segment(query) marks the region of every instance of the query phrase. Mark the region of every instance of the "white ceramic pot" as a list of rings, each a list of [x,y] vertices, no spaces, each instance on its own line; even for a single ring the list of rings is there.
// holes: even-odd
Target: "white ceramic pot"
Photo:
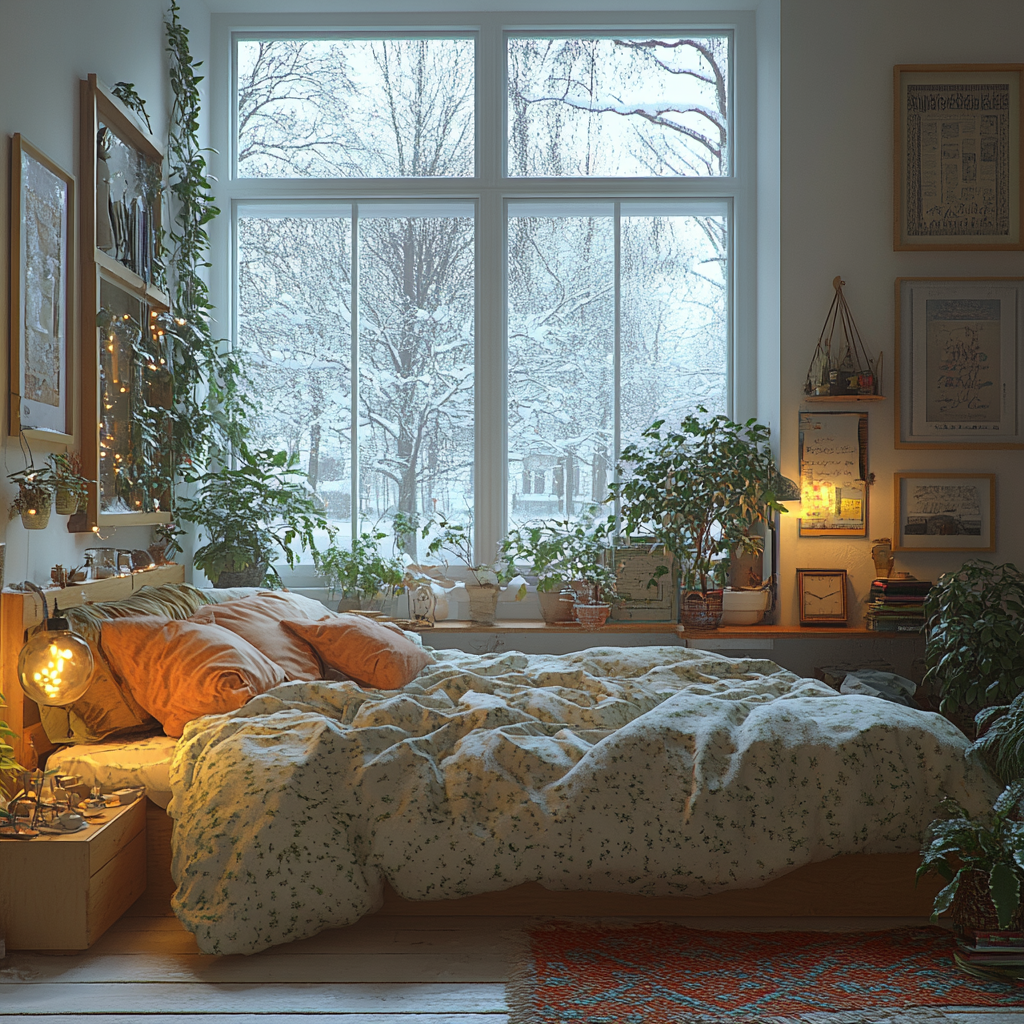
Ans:
[[[495,621],[496,607],[501,587],[493,584],[466,584],[465,588],[469,599],[469,613],[470,621],[480,624],[493,625]]]

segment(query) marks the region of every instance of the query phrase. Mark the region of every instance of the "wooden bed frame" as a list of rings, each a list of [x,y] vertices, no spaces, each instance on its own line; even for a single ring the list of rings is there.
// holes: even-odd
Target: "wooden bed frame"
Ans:
[[[929,878],[915,887],[915,872],[921,858],[915,853],[842,856],[802,867],[759,888],[728,891],[700,898],[673,897],[653,898],[610,892],[564,892],[547,890],[537,883],[522,884],[506,890],[453,900],[411,901],[400,898],[386,883],[382,915],[411,916],[748,917],[861,917],[870,918],[927,917],[942,880]],[[28,629],[42,621],[42,603],[38,595],[4,590],[0,601],[0,689],[8,704],[0,714],[18,735],[15,745],[16,755],[23,763],[31,741],[41,759],[54,748],[43,731],[37,706],[23,694],[16,673],[17,658]],[[174,888],[170,873],[172,820],[158,806],[147,804],[147,889],[129,912],[128,916],[171,916],[170,901]],[[47,592],[48,603],[56,599],[62,607],[123,599],[144,586],[184,582],[184,567],[170,565],[127,576]]]

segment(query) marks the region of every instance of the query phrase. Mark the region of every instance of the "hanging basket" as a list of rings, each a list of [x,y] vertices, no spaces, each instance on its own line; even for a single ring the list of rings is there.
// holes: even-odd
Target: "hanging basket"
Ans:
[[[66,487],[58,486],[55,493],[55,513],[62,516],[75,514],[79,510],[80,502],[80,498],[77,493]]]
[[[38,488],[27,488],[22,485],[19,491],[19,505],[22,524],[26,529],[37,530],[45,530],[49,522],[53,503],[53,493],[50,489]]]
[[[703,591],[687,591],[683,593],[680,605],[680,621],[687,630],[713,630],[719,626],[723,613],[723,589]]]

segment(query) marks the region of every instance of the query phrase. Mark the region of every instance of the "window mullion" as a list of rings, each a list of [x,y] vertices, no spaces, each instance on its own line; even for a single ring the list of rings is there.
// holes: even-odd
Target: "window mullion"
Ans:
[[[350,507],[351,534],[353,545],[360,533],[359,472],[359,431],[358,427],[359,393],[359,203],[353,203],[351,209],[351,237],[350,302],[350,381],[350,456],[351,460]]]
[[[614,291],[613,314],[614,319],[613,362],[614,384],[613,415],[613,473],[616,474],[621,450],[621,334],[622,312],[621,289],[621,203],[617,201],[614,204],[614,280],[613,287]],[[618,499],[616,496],[615,510],[618,515]]]

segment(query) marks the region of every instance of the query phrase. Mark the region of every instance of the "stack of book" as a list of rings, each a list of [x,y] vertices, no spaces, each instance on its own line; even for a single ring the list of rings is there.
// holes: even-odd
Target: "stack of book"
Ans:
[[[865,624],[869,630],[900,632],[920,632],[925,623],[924,603],[932,582],[903,577],[891,579],[882,578],[872,581]]]
[[[987,931],[968,929],[962,938],[958,938],[954,958],[958,967],[970,974],[981,977],[1016,979],[1024,977],[1024,931]]]

